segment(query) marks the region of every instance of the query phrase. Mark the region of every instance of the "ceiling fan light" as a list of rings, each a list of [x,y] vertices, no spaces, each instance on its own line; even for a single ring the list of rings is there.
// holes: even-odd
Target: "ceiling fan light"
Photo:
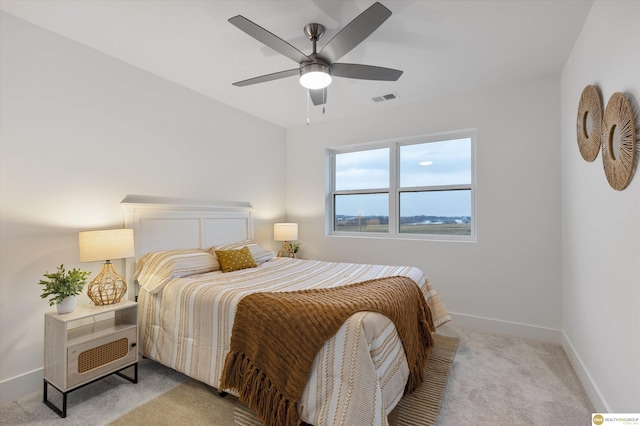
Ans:
[[[316,63],[312,63],[301,68],[300,75],[300,84],[307,89],[321,89],[327,87],[331,83],[332,79],[329,67],[325,65]]]

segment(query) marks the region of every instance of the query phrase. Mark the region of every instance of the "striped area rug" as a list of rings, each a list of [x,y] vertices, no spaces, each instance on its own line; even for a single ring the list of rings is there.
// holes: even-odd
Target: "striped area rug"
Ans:
[[[430,426],[436,424],[442,399],[445,389],[450,368],[459,342],[457,338],[449,337],[435,334],[435,344],[425,370],[425,381],[423,386],[413,393],[402,398],[398,405],[389,416],[391,426],[412,426],[419,425]],[[262,426],[261,422],[250,409],[242,404],[237,404],[234,409],[234,422],[236,426]]]

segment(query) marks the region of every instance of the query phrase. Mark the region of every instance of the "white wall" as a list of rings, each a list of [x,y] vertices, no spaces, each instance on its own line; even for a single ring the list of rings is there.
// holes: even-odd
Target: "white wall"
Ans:
[[[562,73],[562,145],[561,156],[562,178],[563,278],[564,343],[598,411],[640,413],[640,174],[637,170],[629,186],[624,191],[615,191],[608,184],[602,167],[602,152],[591,164],[582,159],[576,142],[575,123],[580,94],[586,85],[595,84],[600,88],[604,107],[613,92],[627,93],[640,102],[640,1],[596,1]]]
[[[41,288],[37,283],[45,271],[53,271],[60,263],[98,273],[101,263],[80,264],[78,258],[77,231],[124,226],[120,201],[128,194],[152,195],[226,201],[250,201],[256,212],[255,237],[268,245],[272,244],[272,222],[284,219],[285,174],[284,170],[285,140],[284,130],[4,13],[1,18],[0,191],[1,202],[0,303],[0,393],[3,402],[23,392],[41,388],[41,370],[43,363],[43,313],[51,309],[40,297]],[[124,272],[121,261],[115,267]]]
[[[560,342],[561,325],[560,172],[559,148],[560,118],[559,78],[555,77],[504,86],[445,99],[425,105],[409,105],[397,110],[385,110],[382,102],[380,112],[346,121],[318,123],[287,131],[287,218],[300,223],[299,239],[303,256],[338,261],[413,265],[422,268],[430,278],[447,306],[461,323]],[[464,129],[477,128],[476,162],[477,170],[477,243],[392,240],[365,238],[329,237],[325,235],[325,149],[330,147]]]

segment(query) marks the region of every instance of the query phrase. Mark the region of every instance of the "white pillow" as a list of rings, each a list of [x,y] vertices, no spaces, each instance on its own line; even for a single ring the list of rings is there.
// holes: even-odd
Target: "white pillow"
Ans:
[[[276,256],[273,252],[263,248],[256,243],[252,240],[246,240],[230,244],[213,246],[206,250],[215,256],[215,250],[231,250],[240,249],[243,247],[247,246],[256,264],[260,264],[268,261],[274,258]]]
[[[135,278],[139,284],[152,294],[159,292],[169,280],[186,276],[205,273],[220,270],[220,265],[216,257],[210,253],[201,249],[177,249],[171,250],[152,252],[146,254],[137,260]]]

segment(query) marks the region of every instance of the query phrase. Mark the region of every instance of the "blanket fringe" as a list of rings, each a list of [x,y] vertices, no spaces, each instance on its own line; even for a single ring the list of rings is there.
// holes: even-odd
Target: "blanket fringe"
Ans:
[[[244,402],[254,411],[265,426],[299,426],[301,422],[298,412],[295,399],[285,396],[275,388],[264,372],[243,353],[231,351],[226,356],[224,370],[228,373],[222,377],[221,389],[232,389],[238,392],[240,400]]]
[[[435,340],[432,333],[436,331],[433,325],[432,314],[428,305],[424,304],[421,311],[421,315],[418,319],[420,336],[424,350],[417,355],[417,361],[412,367],[405,389],[405,395],[413,392],[421,386],[424,380],[424,371],[426,366],[432,349],[435,344]]]

